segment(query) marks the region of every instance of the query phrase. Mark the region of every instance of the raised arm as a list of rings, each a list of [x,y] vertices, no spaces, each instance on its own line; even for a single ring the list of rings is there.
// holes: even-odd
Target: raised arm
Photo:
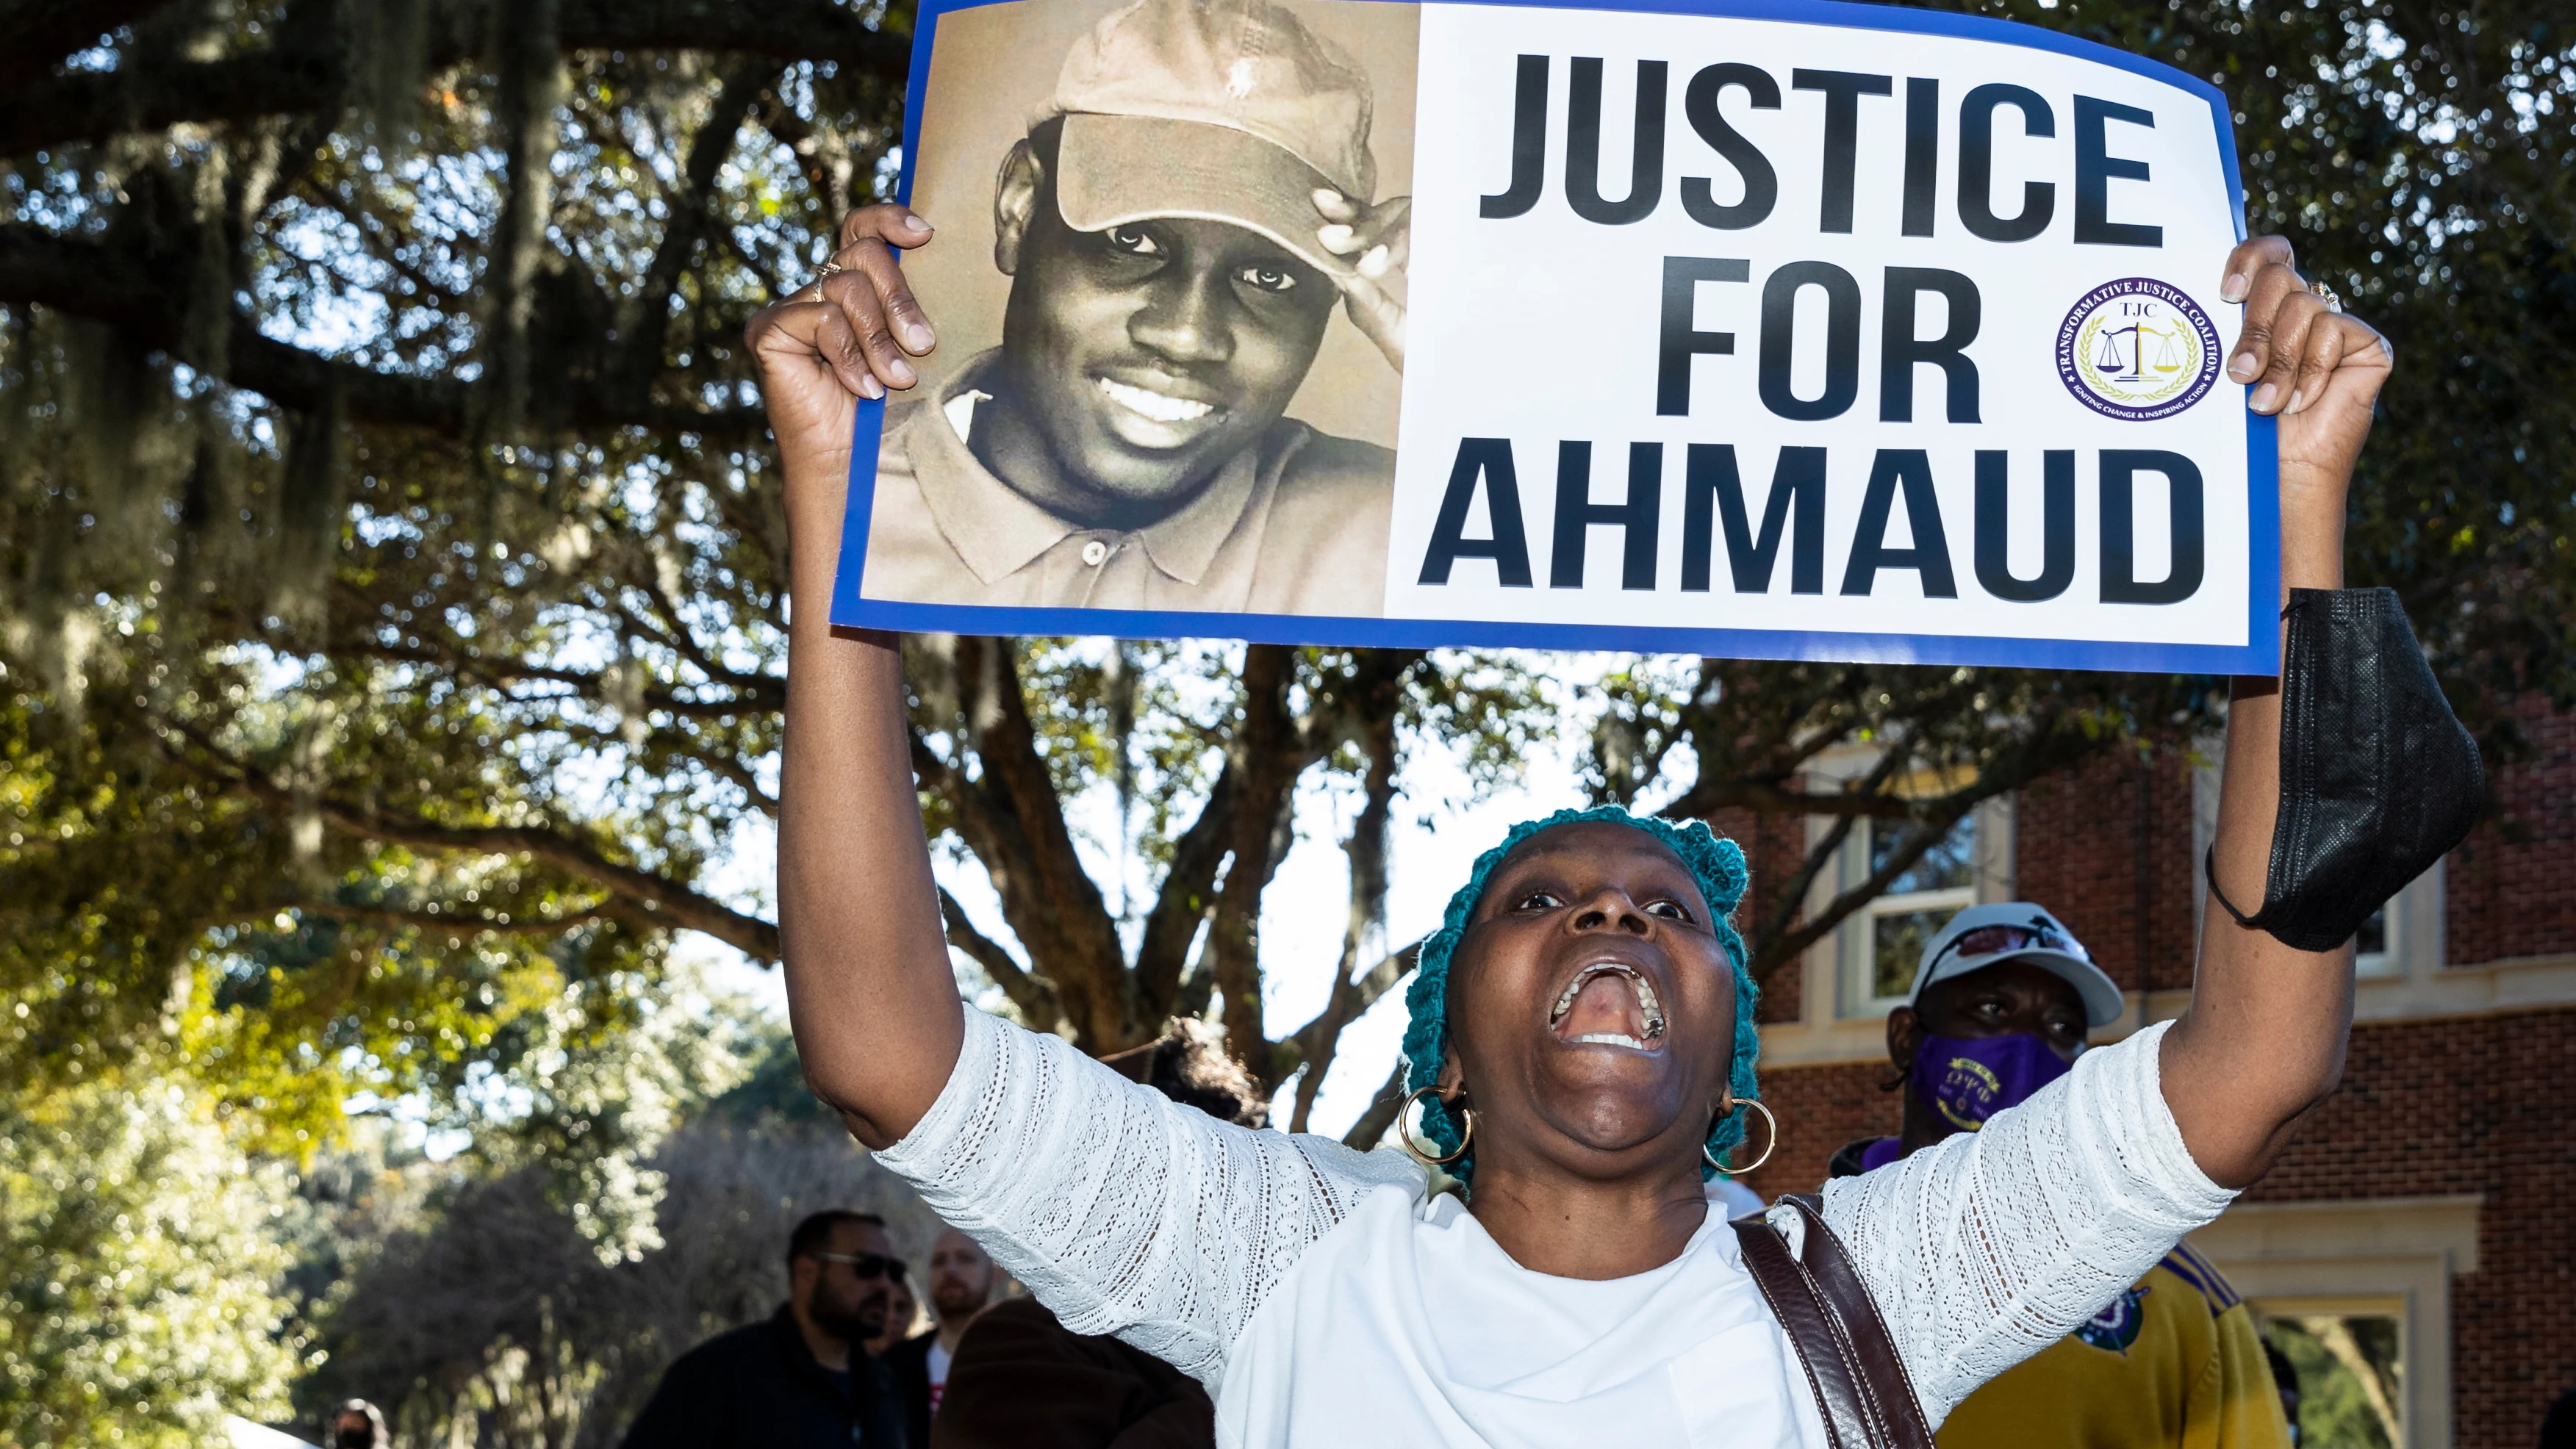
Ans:
[[[2220,1185],[2239,1189],[2260,1177],[2285,1143],[2297,1118],[2334,1090],[2340,1076],[2353,1009],[2351,944],[2318,953],[2292,949],[2265,931],[2241,925],[2215,900],[2206,902],[2192,1003],[2162,1042],[2162,1089],[2187,1149],[2202,1171]],[[2244,331],[2228,361],[2229,376],[2254,386],[2249,405],[2277,418],[2283,589],[2341,589],[2345,495],[2393,356],[2379,333],[2310,292],[2285,239],[2267,236],[2242,244],[2229,257],[2223,293],[2246,302]],[[2277,679],[2240,677],[2233,683],[2214,857],[2215,879],[2230,901],[2251,912],[2263,901],[2280,795],[2282,703]]]
[[[936,1100],[958,1057],[962,1021],[909,760],[900,654],[895,636],[833,629],[829,621],[858,397],[878,398],[918,380],[906,356],[928,353],[935,339],[886,245],[918,247],[931,232],[905,209],[885,204],[855,212],[844,222],[836,273],[753,316],[746,330],[783,467],[793,600],[778,856],[778,898],[786,982],[795,1036],[808,1081],[868,1147],[884,1147],[902,1138]]]

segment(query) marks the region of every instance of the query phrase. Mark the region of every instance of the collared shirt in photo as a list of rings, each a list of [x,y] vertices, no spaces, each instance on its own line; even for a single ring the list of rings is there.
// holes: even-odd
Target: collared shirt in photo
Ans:
[[[980,356],[930,397],[890,404],[880,451],[862,593],[874,599],[1012,607],[1058,607],[1374,617],[1382,613],[1394,454],[1387,449],[1322,433],[1289,418],[1274,424],[1178,512],[1134,531],[1084,526],[1036,504],[991,472],[970,450],[974,410],[989,397],[976,386],[993,368],[995,353]]]

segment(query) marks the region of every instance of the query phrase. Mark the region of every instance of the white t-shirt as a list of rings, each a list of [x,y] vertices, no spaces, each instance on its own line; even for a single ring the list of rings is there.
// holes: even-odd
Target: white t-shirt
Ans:
[[[935,1415],[939,1409],[954,1355],[935,1337],[926,1352],[929,1409]]]
[[[1491,1445],[1552,1449],[1607,1443],[1821,1447],[1827,1440],[1803,1375],[1715,1212],[1672,1263],[1625,1279],[1588,1282],[1533,1273],[1512,1262],[1453,1197],[1427,1198],[1423,1169],[1396,1151],[1361,1153],[1330,1139],[1230,1127],[1116,1074],[1057,1038],[1031,1034],[970,1009],[960,1058],[937,1102],[904,1140],[877,1155],[1078,1333],[1113,1333],[1203,1379],[1216,1401],[1219,1443],[1244,1446]],[[2232,1199],[2192,1164],[2158,1087],[2157,1027],[2079,1058],[2074,1071],[2021,1106],[1886,1169],[1826,1186],[1823,1212],[1870,1288],[1933,1425],[1972,1389],[2078,1326]]]
[[[1739,1181],[1722,1176],[1708,1180],[1706,1192],[1709,1201],[1730,1219],[1764,1211],[1765,1205],[1759,1195]]]

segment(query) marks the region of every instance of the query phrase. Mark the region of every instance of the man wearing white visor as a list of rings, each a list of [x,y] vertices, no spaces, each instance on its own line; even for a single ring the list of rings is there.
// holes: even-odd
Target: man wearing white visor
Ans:
[[[1406,258],[1408,200],[1375,200],[1371,84],[1356,61],[1271,0],[1140,0],[1107,16],[1071,48],[1050,99],[999,166],[994,264],[1011,278],[1001,346],[977,358],[933,396],[889,407],[866,575],[890,597],[990,605],[1374,616],[1381,611],[1394,454],[1285,417],[1338,309],[1400,370],[1402,315],[1392,285]]]
[[[1939,1449],[2286,1449],[2292,1438],[2252,1313],[2211,1265],[2185,1243],[2072,1334],[1980,1387],[1955,1409],[1935,1436]],[[1834,1156],[1830,1174],[1844,1177],[1876,1169],[1959,1132],[1973,1132],[2069,1073],[2091,1030],[2112,1024],[2125,1014],[2122,992],[2063,923],[2035,904],[2014,902],[1962,909],[1926,947],[1907,1004],[1890,1011],[1886,1043],[1905,1104],[1900,1135],[1852,1142]]]

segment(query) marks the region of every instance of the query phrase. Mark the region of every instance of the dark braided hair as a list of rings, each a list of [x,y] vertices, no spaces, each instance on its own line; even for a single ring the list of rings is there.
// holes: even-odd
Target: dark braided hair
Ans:
[[[1155,1088],[1173,1101],[1196,1108],[1221,1121],[1258,1129],[1268,1124],[1269,1102],[1245,1067],[1229,1053],[1220,1028],[1195,1018],[1177,1017],[1169,1021],[1157,1041],[1100,1059],[1130,1079]]]

